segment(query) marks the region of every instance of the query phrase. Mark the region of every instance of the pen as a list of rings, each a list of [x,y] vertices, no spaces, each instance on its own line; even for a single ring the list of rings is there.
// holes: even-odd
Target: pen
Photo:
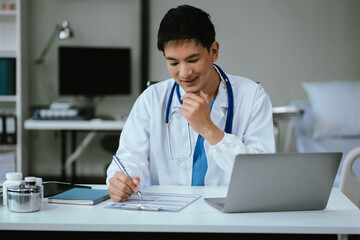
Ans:
[[[127,204],[123,205],[122,204],[121,208],[127,210],[134,210],[151,211],[160,211],[160,207],[155,206],[151,206],[135,205],[125,205]]]
[[[113,157],[113,159],[122,172],[124,172],[127,176],[131,178],[131,177],[127,172],[124,166],[120,160],[115,154]],[[137,193],[140,198],[143,198],[142,194],[141,194],[139,190]]]

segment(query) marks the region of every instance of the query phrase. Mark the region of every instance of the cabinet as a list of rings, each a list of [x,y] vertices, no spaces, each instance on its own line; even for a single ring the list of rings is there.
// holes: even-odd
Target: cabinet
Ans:
[[[25,14],[26,11],[22,11],[22,7],[24,7],[25,1],[19,0],[0,0],[0,60],[9,59],[15,62],[14,69],[14,91],[10,93],[6,93],[2,92],[0,96],[0,115],[12,115],[16,121],[11,123],[10,131],[14,131],[16,142],[11,144],[2,142],[0,145],[0,169],[1,165],[6,166],[14,166],[14,170],[19,171],[24,173],[24,166],[26,153],[24,149],[24,143],[26,140],[23,134],[23,122],[26,116],[25,106],[26,96],[24,89],[26,89],[25,85],[26,81],[24,77],[27,73],[26,68],[23,64],[26,54],[24,45],[26,38],[24,40],[26,19]],[[5,163],[1,161],[1,156],[12,151],[14,154],[13,163]],[[6,71],[6,67],[4,67],[0,71]],[[2,131],[6,131],[6,129],[2,129]],[[5,161],[9,161],[8,157]],[[10,7],[10,10],[5,8]]]

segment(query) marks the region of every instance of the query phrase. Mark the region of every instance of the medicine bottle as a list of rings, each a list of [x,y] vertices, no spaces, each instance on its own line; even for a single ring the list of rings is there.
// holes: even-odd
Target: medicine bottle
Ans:
[[[18,172],[9,172],[11,173],[6,173],[6,181],[3,182],[3,205],[6,206],[7,206],[7,187],[14,186],[19,186],[22,182],[22,173]]]
[[[36,184],[36,177],[29,176],[31,177],[25,177],[24,181],[25,179],[25,184],[33,186],[37,185]]]
[[[36,186],[39,186],[41,190],[41,199],[43,202],[44,198],[44,188],[42,182],[42,178],[36,177]]]

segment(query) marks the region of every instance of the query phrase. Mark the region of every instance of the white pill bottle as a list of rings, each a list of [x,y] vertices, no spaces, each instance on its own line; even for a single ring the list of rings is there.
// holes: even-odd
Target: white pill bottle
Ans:
[[[22,173],[18,172],[9,172],[11,173],[6,173],[6,181],[3,182],[3,205],[6,206],[7,206],[7,188],[11,186],[18,186],[23,182],[22,179]]]

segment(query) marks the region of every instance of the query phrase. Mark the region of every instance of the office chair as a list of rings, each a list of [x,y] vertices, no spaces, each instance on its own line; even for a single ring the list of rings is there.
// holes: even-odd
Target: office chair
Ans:
[[[100,143],[103,149],[112,154],[115,154],[118,148],[119,140],[119,134],[109,134],[102,136],[100,140]]]
[[[360,208],[360,177],[355,175],[352,169],[354,163],[356,159],[360,157],[360,146],[359,146],[350,151],[344,160],[341,175],[340,183],[339,187],[342,192],[359,208]]]

